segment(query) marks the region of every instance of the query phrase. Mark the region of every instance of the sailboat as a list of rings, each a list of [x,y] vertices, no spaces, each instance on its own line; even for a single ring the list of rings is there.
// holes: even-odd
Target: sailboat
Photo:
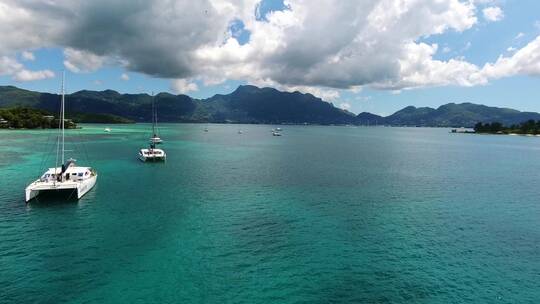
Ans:
[[[166,161],[166,154],[164,150],[156,148],[156,145],[163,143],[163,140],[158,136],[157,131],[157,110],[155,106],[154,97],[152,103],[152,135],[149,141],[150,145],[148,149],[140,149],[139,154],[139,159],[144,162],[149,161]]]
[[[76,160],[72,158],[65,160],[65,91],[64,87],[65,77],[64,72],[62,78],[61,99],[59,129],[57,144],[56,163],[54,168],[50,168],[38,179],[27,186],[25,190],[25,198],[27,203],[36,197],[40,194],[46,192],[64,192],[73,198],[75,193],[78,200],[95,186],[97,179],[97,172],[90,167],[82,167],[76,165]],[[59,167],[59,160],[61,165]]]

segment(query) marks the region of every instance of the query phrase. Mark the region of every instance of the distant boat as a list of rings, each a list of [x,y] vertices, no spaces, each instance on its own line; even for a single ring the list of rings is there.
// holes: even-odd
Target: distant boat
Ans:
[[[152,144],[159,144],[163,143],[163,140],[161,138],[154,134],[154,136],[150,138],[149,142]]]
[[[204,129],[204,132],[208,132],[209,131],[207,127]]]
[[[279,132],[283,130],[282,129],[278,127],[279,128],[277,128],[274,130]]]
[[[108,133],[111,132],[111,128],[108,128],[108,127],[103,130]]]
[[[244,133],[240,130],[239,129],[237,133],[239,134],[243,134]]]
[[[462,127],[460,128],[451,129],[451,133],[475,133],[474,130],[467,129],[467,128]]]
[[[273,131],[272,134],[274,136],[281,136],[281,133],[277,131]]]
[[[156,148],[156,145],[164,142],[158,135],[157,128],[157,110],[155,106],[155,102],[153,97],[152,104],[152,136],[149,141],[150,145],[148,149],[140,149],[139,154],[139,159],[144,162],[151,161],[166,161],[166,154],[164,150]]]
[[[25,192],[25,200],[28,202],[36,197],[40,194],[46,192],[63,192],[70,198],[75,195],[78,200],[94,187],[98,176],[95,170],[90,167],[81,167],[76,165],[76,160],[71,158],[65,161],[65,99],[64,84],[65,74],[63,74],[62,81],[61,103],[60,112],[59,132],[57,144],[56,163],[55,168],[50,168],[38,179],[26,187]]]

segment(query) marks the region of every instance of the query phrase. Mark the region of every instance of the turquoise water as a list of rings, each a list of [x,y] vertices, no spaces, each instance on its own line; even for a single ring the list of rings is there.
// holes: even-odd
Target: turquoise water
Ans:
[[[110,135],[103,132],[105,126],[87,125],[82,131],[69,131],[69,139],[84,137],[84,145],[67,145],[81,165],[90,164],[100,173],[96,187],[78,202],[60,202],[52,198],[25,205],[23,188],[43,171],[44,163],[52,166],[55,157],[45,157],[55,147],[49,131],[0,131],[0,303],[432,303],[537,303],[540,299],[540,138],[532,137],[448,134],[448,129],[285,126],[282,137],[271,137],[269,125],[208,125],[209,132],[203,132],[205,125],[168,124],[161,127],[168,159],[166,163],[144,164],[136,160],[137,150],[149,140],[148,125],[114,126]]]

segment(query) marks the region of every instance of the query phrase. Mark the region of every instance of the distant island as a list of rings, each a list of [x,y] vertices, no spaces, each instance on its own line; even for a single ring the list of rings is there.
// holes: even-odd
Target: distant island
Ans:
[[[470,103],[451,103],[435,108],[410,106],[385,117],[365,112],[358,115],[336,107],[332,104],[312,95],[298,92],[284,92],[271,88],[260,88],[249,85],[242,85],[230,94],[219,94],[206,99],[195,99],[185,95],[175,95],[167,93],[160,93],[154,96],[161,122],[231,123],[278,124],[358,125],[416,126],[427,127],[462,127],[473,128],[478,122],[485,123],[497,122],[509,126],[516,125],[529,120],[540,120],[540,113],[526,112],[505,108],[492,107]],[[85,90],[66,95],[67,115],[76,122],[87,123],[114,123],[147,122],[151,121],[152,96],[145,94],[121,94],[113,90],[97,91]],[[46,111],[50,113],[56,113],[58,108],[59,95],[26,90],[11,86],[0,86],[0,108],[22,107]]]

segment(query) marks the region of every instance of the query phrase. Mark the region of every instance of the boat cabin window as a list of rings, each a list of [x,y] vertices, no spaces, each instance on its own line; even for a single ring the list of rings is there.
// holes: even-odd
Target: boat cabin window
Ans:
[[[81,173],[78,173],[79,178],[80,177],[84,176],[83,175],[82,171]]]

